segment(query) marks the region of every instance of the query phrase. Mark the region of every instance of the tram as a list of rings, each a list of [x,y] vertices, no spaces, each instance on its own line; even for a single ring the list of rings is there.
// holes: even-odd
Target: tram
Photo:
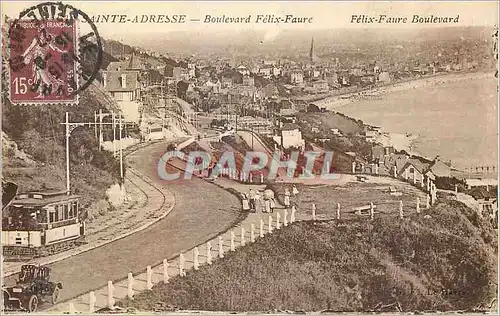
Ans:
[[[2,238],[3,254],[6,260],[34,258],[48,255],[64,251],[84,242],[85,226],[79,204],[80,197],[76,195],[69,195],[64,192],[30,192],[17,195],[9,206],[5,208],[2,220]]]

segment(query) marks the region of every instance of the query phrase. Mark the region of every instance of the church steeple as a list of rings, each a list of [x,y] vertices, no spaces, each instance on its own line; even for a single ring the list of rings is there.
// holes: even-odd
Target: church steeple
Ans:
[[[311,64],[313,62],[314,46],[314,37],[312,37],[310,49],[309,55]]]

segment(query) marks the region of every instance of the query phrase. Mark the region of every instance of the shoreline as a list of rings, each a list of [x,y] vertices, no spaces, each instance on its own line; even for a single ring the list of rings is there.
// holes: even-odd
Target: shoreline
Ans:
[[[466,81],[493,78],[493,73],[485,72],[476,72],[472,73],[450,73],[428,77],[421,78],[414,80],[403,82],[398,82],[392,85],[377,87],[373,89],[345,94],[340,96],[328,97],[314,103],[319,107],[325,108],[329,111],[344,113],[339,109],[350,104],[364,100],[374,99],[381,100],[386,95],[393,92],[402,92],[414,89],[432,86],[449,84]],[[374,140],[384,146],[393,146],[398,152],[403,150],[412,156],[420,157],[432,161],[433,158],[418,151],[415,147],[421,136],[414,133],[410,135],[406,134],[386,131],[384,126],[380,126],[380,135]],[[454,165],[453,169],[464,171],[459,165]],[[371,125],[370,122],[364,122],[365,125]],[[354,119],[358,119],[360,117],[350,116]]]
[[[378,87],[371,89],[355,92],[351,92],[344,94],[333,96],[329,96],[316,101],[311,102],[319,107],[323,107],[330,111],[358,101],[372,97],[380,97],[385,94],[394,92],[403,91],[411,89],[415,89],[433,85],[433,86],[437,85],[453,83],[462,81],[487,78],[491,76],[492,78],[492,73],[488,72],[469,72],[465,73],[446,73],[399,82]]]

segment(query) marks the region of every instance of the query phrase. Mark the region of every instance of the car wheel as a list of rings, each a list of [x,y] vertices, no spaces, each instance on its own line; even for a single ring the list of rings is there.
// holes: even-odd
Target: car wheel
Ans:
[[[54,305],[59,301],[60,295],[60,290],[58,286],[57,288],[57,284],[52,294],[52,304]]]
[[[29,300],[28,303],[28,312],[36,312],[38,305],[38,297],[36,295],[32,295]]]

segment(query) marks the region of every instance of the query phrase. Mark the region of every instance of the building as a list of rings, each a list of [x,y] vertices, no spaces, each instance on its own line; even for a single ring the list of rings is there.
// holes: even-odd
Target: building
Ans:
[[[122,70],[118,71],[109,71],[103,72],[103,86],[111,95],[116,101],[133,101],[140,100],[140,86],[138,78],[139,72],[131,70]]]
[[[325,80],[317,80],[312,82],[312,87],[318,92],[327,92],[329,89],[328,82]]]
[[[109,71],[103,72],[103,88],[110,93],[110,94],[116,101],[123,113],[126,121],[133,122],[139,122],[139,111],[141,96],[141,89],[139,79],[139,72],[132,70],[122,70],[120,71]]]
[[[255,78],[249,75],[243,75],[242,82],[243,85],[246,86],[252,86],[252,88],[255,84]]]
[[[236,70],[237,71],[242,75],[245,76],[249,76],[250,74],[250,70],[246,67],[243,65],[241,65],[237,67]]]
[[[434,160],[429,169],[436,177],[451,177],[451,165],[452,164],[441,161],[439,156],[437,156]]]
[[[298,70],[295,70],[290,73],[290,83],[293,84],[302,84],[304,81],[304,75],[302,71]]]
[[[407,159],[405,164],[398,174],[399,177],[403,177],[404,179],[417,184],[424,185],[425,176],[424,176],[427,170],[428,166],[419,160],[414,158]]]
[[[302,134],[299,127],[295,124],[291,123],[285,123],[281,128],[281,146],[284,148],[288,148],[293,147],[297,148],[304,149],[305,145],[305,142],[302,137]]]
[[[391,78],[389,72],[385,71],[379,74],[378,79],[381,82],[390,82],[391,80]]]
[[[497,222],[498,212],[498,202],[497,191],[495,190],[482,187],[477,187],[471,190],[470,195],[478,202],[479,206],[479,211],[480,215],[484,217],[488,217],[495,223]]]

